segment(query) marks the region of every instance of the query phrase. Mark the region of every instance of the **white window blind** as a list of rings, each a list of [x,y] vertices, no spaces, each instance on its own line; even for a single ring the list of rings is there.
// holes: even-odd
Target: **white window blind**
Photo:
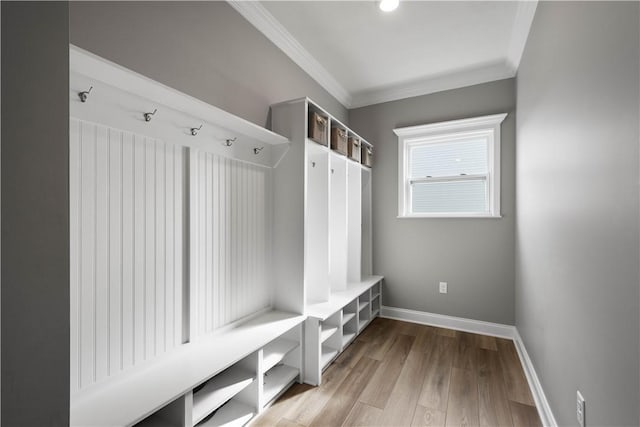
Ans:
[[[488,170],[488,148],[486,138],[477,137],[448,142],[414,144],[410,149],[410,185],[411,209],[413,213],[446,212],[487,212],[488,196],[486,181]]]

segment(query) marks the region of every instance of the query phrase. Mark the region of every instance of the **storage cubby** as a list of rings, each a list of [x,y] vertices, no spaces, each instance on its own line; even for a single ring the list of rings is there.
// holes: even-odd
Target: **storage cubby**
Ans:
[[[358,301],[358,331],[360,332],[370,322],[371,318],[371,310],[370,291],[368,291],[359,296]]]
[[[267,405],[287,389],[300,374],[299,368],[294,367],[281,363],[273,367],[266,372],[265,372],[263,380],[263,387],[264,405]]]
[[[231,399],[222,406],[215,412],[210,415],[197,424],[195,426],[202,427],[241,427],[247,424],[257,413],[255,408],[240,401],[235,399]]]
[[[245,393],[237,397],[237,401],[251,407],[252,401],[254,412],[257,395],[257,389],[254,384],[257,376],[258,360],[257,352],[253,354],[245,358],[199,386],[193,390],[193,416],[192,425],[197,424],[233,398],[241,393],[246,389],[250,389]]]
[[[379,314],[381,303],[380,298],[380,294],[379,294],[372,298],[371,303],[371,316],[374,317],[374,316]]]
[[[358,332],[358,325],[357,310],[358,312],[357,303],[356,299],[345,306],[342,311],[343,313],[343,323],[342,330],[343,328],[342,341],[342,348],[345,348],[356,336]]]
[[[259,407],[263,408],[276,398],[290,386],[295,380],[300,378],[302,363],[302,349],[301,344],[302,334],[301,327],[297,327],[290,330],[275,340],[266,345],[261,352],[262,355],[261,372],[263,372],[262,383],[262,392]]]
[[[329,146],[329,115],[320,109],[312,105],[307,109],[307,137],[311,140],[317,143],[325,146]]]
[[[330,146],[332,151],[343,155],[343,156],[347,154],[348,133],[347,128],[338,122],[332,119],[331,124]]]
[[[191,409],[192,395],[190,391],[189,393],[179,397],[172,402],[160,409],[134,425],[134,427],[154,427],[158,426],[175,427],[190,427],[192,420]]]

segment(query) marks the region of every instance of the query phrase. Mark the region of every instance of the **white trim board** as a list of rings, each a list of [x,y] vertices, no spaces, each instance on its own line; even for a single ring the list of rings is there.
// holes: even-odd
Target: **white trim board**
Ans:
[[[514,326],[469,319],[426,312],[386,306],[381,306],[381,317],[440,327],[467,332],[475,333],[509,339],[514,339],[515,335],[515,328]]]
[[[532,362],[528,354],[523,341],[516,327],[514,327],[515,336],[513,340],[524,371],[543,425],[556,427],[557,423],[553,415],[552,411]]]
[[[540,418],[544,426],[557,427],[557,424],[532,362],[527,352],[523,341],[515,326],[482,321],[452,316],[386,306],[381,306],[380,317],[439,327],[509,339],[513,340],[533,397]]]

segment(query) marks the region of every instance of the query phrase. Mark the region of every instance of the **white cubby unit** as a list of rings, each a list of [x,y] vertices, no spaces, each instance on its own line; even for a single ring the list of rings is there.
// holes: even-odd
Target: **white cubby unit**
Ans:
[[[279,308],[303,304],[307,318],[305,329],[304,381],[310,384],[320,384],[322,371],[355,337],[372,318],[371,308],[365,308],[363,304],[370,304],[371,288],[377,284],[378,290],[382,277],[372,276],[371,168],[360,162],[360,148],[373,146],[307,97],[271,106],[272,130],[291,139],[291,147],[274,170],[274,243],[273,264],[276,286],[289,296],[288,304]],[[333,134],[346,136],[352,145],[348,149],[336,141],[331,140]]]
[[[345,290],[332,292],[330,300],[322,303],[318,303],[307,306],[305,326],[305,359],[304,382],[313,385],[321,384],[322,372],[356,337],[375,317],[379,315],[379,310],[375,311],[370,310],[375,300],[379,300],[382,280],[382,276],[370,276],[356,284],[352,284]]]
[[[246,424],[295,381],[302,381],[304,348],[303,340],[304,308],[302,279],[297,290],[278,284],[282,274],[271,269],[273,253],[277,253],[282,236],[274,232],[274,172],[292,145],[289,139],[73,46],[70,50],[70,143],[69,147],[70,229],[70,424],[74,426],[209,426]]]

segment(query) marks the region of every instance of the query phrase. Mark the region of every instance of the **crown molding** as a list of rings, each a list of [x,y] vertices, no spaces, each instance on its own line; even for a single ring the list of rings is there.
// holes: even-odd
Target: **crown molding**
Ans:
[[[357,108],[375,104],[398,100],[453,89],[515,77],[515,71],[508,66],[506,62],[497,62],[482,66],[470,68],[405,84],[396,85],[382,88],[378,88],[354,94],[351,108]]]
[[[351,108],[352,98],[350,94],[284,27],[280,22],[257,1],[228,0],[228,3],[250,23],[261,32],[309,75],[342,104],[347,108]]]
[[[525,1],[519,1],[512,29],[511,38],[507,54],[507,64],[511,69],[515,75],[519,66],[526,43],[534,17],[536,9],[538,4],[538,0],[529,0]]]
[[[251,24],[262,33],[319,84],[348,109],[356,108],[453,89],[515,77],[522,56],[539,0],[519,0],[511,33],[506,60],[465,69],[416,81],[372,89],[352,94],[303,47],[270,12],[257,1],[227,0],[227,2]]]

